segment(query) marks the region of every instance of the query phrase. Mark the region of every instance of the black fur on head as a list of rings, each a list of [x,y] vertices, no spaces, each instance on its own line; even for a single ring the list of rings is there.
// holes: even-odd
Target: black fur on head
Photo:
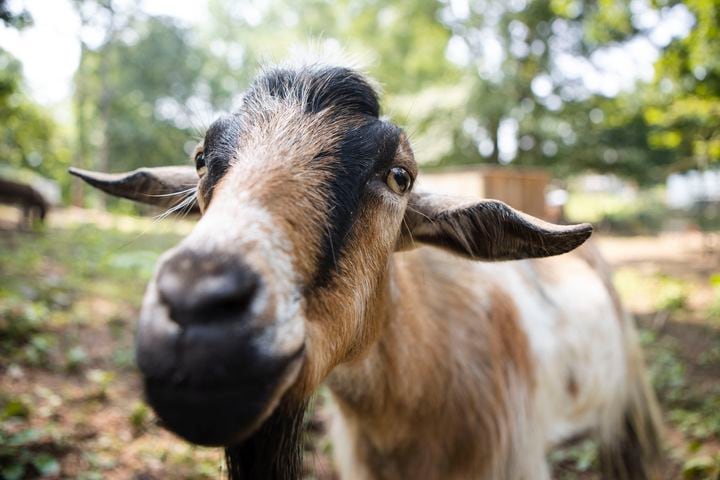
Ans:
[[[214,187],[227,171],[231,162],[235,156],[235,152],[239,143],[242,132],[242,123],[239,115],[234,114],[224,116],[213,122],[206,132],[203,145],[203,149],[207,168],[207,177],[206,181],[207,187],[203,193],[205,194],[205,203],[208,204],[212,196],[212,191]]]
[[[377,93],[362,75],[348,68],[324,66],[307,66],[296,69],[276,68],[266,71],[255,80],[245,95],[240,109],[247,107],[254,109],[263,102],[263,96],[270,95],[279,98],[303,102],[306,113],[316,113],[328,109],[341,114],[360,114],[378,118],[380,113],[380,107]]]
[[[268,97],[274,97],[284,101],[301,103],[306,114],[315,114],[327,110],[338,116],[361,115],[379,122],[380,108],[378,96],[373,88],[362,75],[348,68],[314,65],[294,69],[284,68],[270,68],[257,77],[243,96],[240,106],[233,114],[224,116],[217,120],[209,127],[204,140],[205,161],[208,168],[208,178],[206,182],[206,204],[210,201],[213,188],[226,172],[242,139],[245,126],[255,121],[257,115],[261,115],[267,106]]]
[[[382,176],[387,169],[392,166],[401,137],[401,130],[391,123],[372,118],[361,126],[349,130],[333,154],[337,160],[333,173],[333,178],[328,183],[329,196],[332,207],[328,220],[328,227],[323,243],[323,252],[318,265],[318,269],[312,287],[318,287],[328,284],[335,270],[338,260],[342,255],[350,233],[361,206],[366,185],[374,176]]]

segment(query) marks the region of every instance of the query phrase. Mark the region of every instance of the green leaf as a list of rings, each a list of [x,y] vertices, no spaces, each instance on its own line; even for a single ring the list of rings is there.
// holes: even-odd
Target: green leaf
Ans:
[[[0,470],[0,476],[5,480],[18,480],[22,478],[25,474],[26,468],[25,464],[17,462],[19,463],[13,463],[5,467]]]
[[[147,423],[150,417],[150,412],[149,408],[140,402],[136,402],[133,408],[132,412],[130,416],[130,423],[132,427],[135,432],[139,432]]]
[[[32,443],[36,441],[43,436],[40,430],[31,428],[26,430],[21,431],[11,436],[7,443],[10,446],[21,446],[26,445]]]
[[[704,479],[708,479],[717,478],[717,476],[720,472],[720,461],[717,460],[709,456],[699,456],[687,460],[683,465],[683,478],[687,480]]]
[[[60,473],[60,465],[58,461],[52,456],[44,453],[40,453],[32,459],[32,464],[38,471],[42,476],[46,476],[57,475]]]
[[[23,402],[19,399],[10,399],[4,407],[1,417],[2,419],[16,417],[21,418],[26,418],[29,416],[30,410],[28,406]]]
[[[75,346],[68,351],[66,355],[66,368],[69,370],[76,370],[83,364],[87,363],[88,357],[84,349],[79,346]]]

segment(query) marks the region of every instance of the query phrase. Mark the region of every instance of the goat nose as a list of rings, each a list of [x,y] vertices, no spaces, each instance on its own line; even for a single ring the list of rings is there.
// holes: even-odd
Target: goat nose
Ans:
[[[160,269],[157,279],[157,287],[161,302],[168,308],[171,319],[177,323],[184,326],[196,323],[212,323],[239,320],[248,309],[258,289],[259,281],[257,274],[237,260],[219,259],[213,256],[188,253],[181,253],[170,258]]]

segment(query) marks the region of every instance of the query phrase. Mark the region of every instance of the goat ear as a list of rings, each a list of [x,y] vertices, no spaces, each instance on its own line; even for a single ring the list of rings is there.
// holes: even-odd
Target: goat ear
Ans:
[[[141,168],[129,172],[121,173],[107,173],[90,171],[71,167],[69,173],[82,179],[89,184],[109,194],[147,204],[168,208],[176,207],[189,196],[183,193],[190,193],[198,184],[198,176],[195,168],[190,166],[168,166],[166,167]],[[190,211],[199,212],[199,208],[194,200]]]
[[[499,201],[493,200],[470,201],[466,199],[430,194],[420,194],[412,193],[408,204],[397,250],[409,249],[424,244],[439,247],[469,258],[496,261],[553,256],[570,251],[581,245],[592,234],[592,226],[588,224],[566,225],[551,224],[516,210]]]

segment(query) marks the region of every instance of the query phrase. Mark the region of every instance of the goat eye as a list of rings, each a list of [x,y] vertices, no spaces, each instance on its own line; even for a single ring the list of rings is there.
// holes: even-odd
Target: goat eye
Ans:
[[[205,173],[206,169],[205,157],[203,152],[198,152],[195,157],[195,161],[196,167],[197,170],[199,175],[203,175]]]
[[[403,167],[393,167],[388,172],[385,180],[387,185],[397,194],[402,194],[409,190],[412,183],[412,179],[409,173]]]

